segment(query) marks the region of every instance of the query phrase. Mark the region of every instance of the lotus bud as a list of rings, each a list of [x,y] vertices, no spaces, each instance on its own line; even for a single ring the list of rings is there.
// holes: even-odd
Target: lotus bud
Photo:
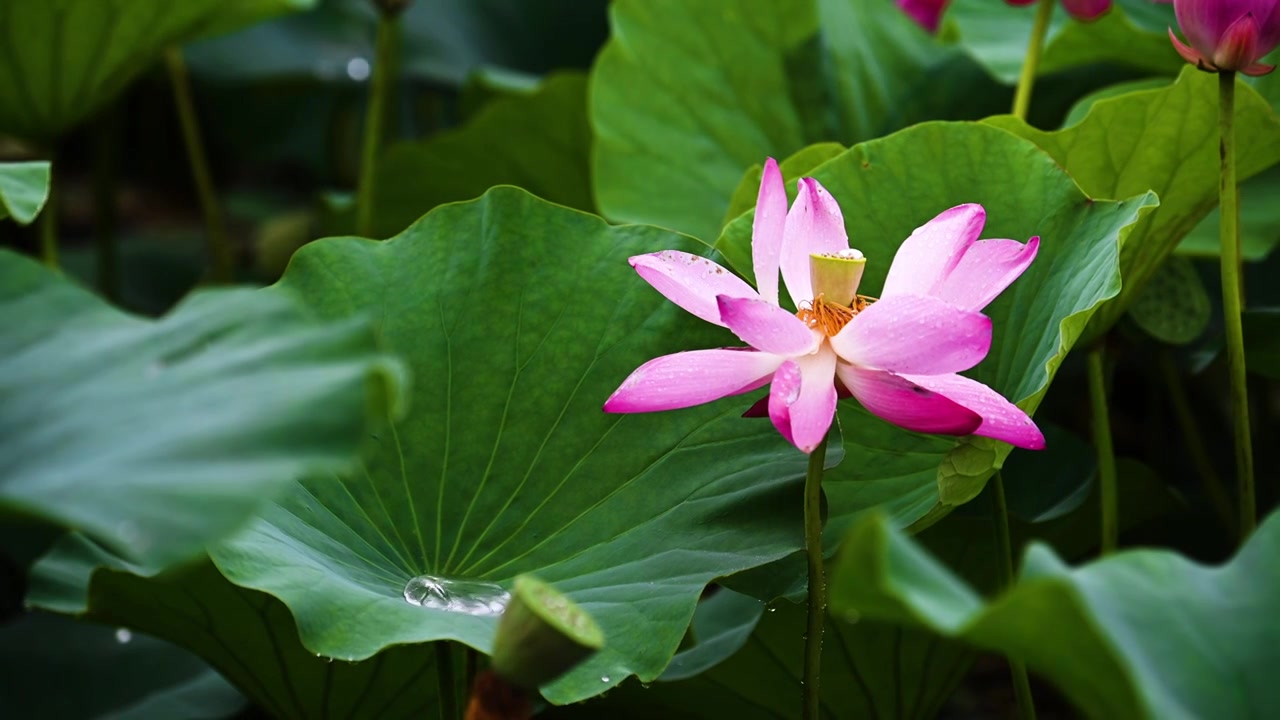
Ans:
[[[1208,72],[1236,71],[1253,76],[1264,75],[1274,70],[1273,66],[1257,62],[1280,43],[1280,0],[1172,0],[1179,26],[1188,43],[1181,42],[1170,27],[1169,34],[1174,47],[1185,60]]]

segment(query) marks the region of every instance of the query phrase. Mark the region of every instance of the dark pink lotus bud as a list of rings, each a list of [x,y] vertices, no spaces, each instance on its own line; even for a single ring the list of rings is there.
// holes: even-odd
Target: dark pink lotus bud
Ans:
[[[1071,16],[1078,20],[1089,21],[1096,19],[1110,9],[1111,0],[1063,0],[1063,6]],[[1021,6],[1033,4],[1037,0],[1004,0],[1008,5]]]
[[[921,27],[931,33],[936,32],[943,12],[950,0],[897,0],[898,6]]]
[[[1189,44],[1182,43],[1170,28],[1169,34],[1175,48],[1185,60],[1208,72],[1238,71],[1248,75],[1265,75],[1274,69],[1273,65],[1262,64],[1257,61],[1280,44],[1280,0],[1173,0],[1178,23]]]
[[[1068,13],[1078,20],[1089,21],[1096,19],[1109,10],[1111,6],[1111,0],[1063,0],[1063,4]]]

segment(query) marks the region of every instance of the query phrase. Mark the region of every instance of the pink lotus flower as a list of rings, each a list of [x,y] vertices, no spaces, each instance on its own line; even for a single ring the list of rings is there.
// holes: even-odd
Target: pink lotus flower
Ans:
[[[936,32],[943,14],[950,0],[897,0],[897,5],[920,26],[931,33]],[[1112,0],[1062,0],[1064,7],[1071,16],[1082,21],[1092,21],[1110,9]],[[1007,4],[1017,6],[1033,4],[1037,0],[1004,0]]]
[[[862,267],[861,252],[850,250],[839,205],[814,178],[800,179],[798,197],[788,213],[784,182],[773,158],[765,163],[753,227],[752,256],[759,291],[713,261],[683,252],[666,251],[629,258],[636,271],[665,297],[701,319],[726,327],[751,347],[707,349],[676,353],[651,360],[633,372],[603,405],[606,412],[631,413],[685,408],[770,385],[767,413],[780,433],[803,452],[812,452],[832,424],[839,394],[850,394],[873,414],[911,431],[958,435],[977,434],[1031,449],[1044,448],[1044,436],[1024,412],[983,384],[957,374],[976,365],[990,350],[992,322],[980,311],[1027,268],[1036,255],[1039,241],[977,240],[986,219],[982,206],[969,204],[947,210],[914,232],[899,248],[878,301],[855,294]],[[856,265],[843,286],[824,273],[831,263]],[[779,306],[779,270],[798,313]]]
[[[1237,71],[1254,76],[1264,75],[1274,70],[1274,66],[1256,62],[1280,44],[1280,0],[1156,0],[1167,3],[1172,1],[1179,26],[1190,44],[1181,43],[1170,27],[1169,36],[1176,50],[1187,61],[1206,71]]]

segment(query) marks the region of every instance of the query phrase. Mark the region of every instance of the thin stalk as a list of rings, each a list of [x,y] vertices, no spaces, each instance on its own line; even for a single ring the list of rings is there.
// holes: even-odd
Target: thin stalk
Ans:
[[[1248,403],[1247,383],[1242,324],[1242,289],[1240,263],[1241,257],[1238,232],[1239,202],[1236,172],[1236,153],[1234,131],[1234,102],[1235,72],[1220,72],[1219,77],[1219,115],[1221,168],[1220,179],[1220,232],[1222,293],[1227,352],[1239,505],[1239,534],[1242,543],[1256,527],[1256,504]]]
[[[103,296],[112,301],[119,300],[119,251],[116,233],[118,216],[116,203],[118,172],[117,161],[118,133],[120,116],[115,107],[107,109],[93,129],[93,153],[92,176],[94,219],[94,232],[97,249],[97,285]]]
[[[213,182],[201,136],[198,118],[196,114],[189,74],[180,47],[172,46],[165,51],[164,59],[172,87],[189,163],[206,227],[211,266],[210,278],[216,283],[227,283],[232,281],[234,274],[234,254],[227,235],[224,219]]]
[[[394,87],[396,56],[399,31],[399,21],[397,17],[384,11],[380,16],[377,30],[370,93],[365,121],[359,180],[356,203],[356,231],[358,235],[368,236],[372,233],[377,161],[382,141],[382,135]]]
[[[994,506],[994,515],[999,553],[1002,557],[1000,586],[1002,590],[1012,584],[1014,567],[1012,543],[1010,535],[1007,504],[1001,473],[997,472],[992,479]],[[1028,675],[1025,663],[1008,658],[1019,714],[1022,720],[1035,720],[1036,716]]]
[[[1092,412],[1092,433],[1097,456],[1101,502],[1101,539],[1100,554],[1105,556],[1116,549],[1118,534],[1118,504],[1117,475],[1110,424],[1105,383],[1103,349],[1099,346],[1088,351],[1088,380]]]
[[[476,681],[478,670],[478,655],[477,651],[469,646],[463,646],[464,658],[464,668],[463,687],[469,690],[474,687]]]
[[[1206,495],[1223,525],[1229,533],[1234,532],[1234,519],[1230,499],[1211,460],[1198,427],[1186,392],[1176,366],[1166,351],[1160,354],[1160,363],[1166,386],[1166,391],[1180,429],[1189,456],[1201,480]]]
[[[803,673],[803,688],[802,719],[807,720],[817,720],[820,716],[820,672],[826,601],[825,573],[823,551],[821,510],[822,484],[827,440],[825,436],[810,455],[804,490],[804,518],[806,549],[808,565],[808,600]]]
[[[1026,120],[1033,89],[1044,44],[1056,0],[1039,0],[1034,21],[1015,96],[1012,114],[1021,119]]]
[[[57,213],[58,209],[58,189],[57,176],[51,161],[51,171],[48,194],[39,219],[39,229],[41,256],[43,262],[48,268],[59,270],[58,223]]]
[[[457,689],[457,681],[453,659],[453,648],[451,642],[441,640],[433,643],[436,655],[436,668],[440,714],[440,720],[459,720]]]

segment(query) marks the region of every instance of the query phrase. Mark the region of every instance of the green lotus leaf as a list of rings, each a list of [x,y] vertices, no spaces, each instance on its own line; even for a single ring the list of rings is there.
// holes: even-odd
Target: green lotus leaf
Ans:
[[[355,661],[382,655],[388,647],[452,639],[487,653],[498,618],[489,611],[501,590],[485,586],[454,587],[456,604],[413,604],[404,597],[410,580],[429,573],[449,584],[481,582],[505,587],[520,573],[537,574],[592,615],[605,633],[605,649],[543,691],[549,700],[562,704],[598,694],[633,674],[650,681],[661,673],[677,650],[704,586],[714,579],[773,561],[801,549],[801,486],[808,459],[780,437],[767,420],[740,418],[756,397],[736,398],[673,413],[605,415],[601,404],[632,370],[653,356],[677,350],[735,344],[731,335],[676,308],[633,273],[628,256],[661,249],[708,250],[694,240],[655,227],[609,226],[598,218],[542,201],[517,188],[501,187],[472,202],[440,206],[396,238],[381,242],[346,237],[316,241],[298,251],[275,292],[292,291],[334,323],[353,316],[373,316],[382,347],[404,358],[415,378],[408,415],[373,431],[376,440],[355,472],[308,477],[263,510],[247,530],[209,550],[218,570],[237,586],[278,597],[293,615],[272,632],[292,634],[312,653]],[[145,622],[146,609],[118,613],[124,624]],[[228,644],[240,644],[235,628],[227,628]],[[92,603],[90,614],[116,612]],[[254,686],[240,687],[256,700]]]
[[[191,720],[221,720],[242,711],[245,698],[207,664],[180,648],[129,629],[90,624],[50,614],[32,613],[0,625],[0,706],[13,716],[54,720],[82,720],[86,718],[133,720],[161,717],[182,717]]]
[[[883,517],[871,515],[851,529],[832,577],[831,611],[932,631],[1026,662],[1030,669],[1056,685],[1088,718],[1262,717],[1280,702],[1280,688],[1272,677],[1279,634],[1273,617],[1280,600],[1280,515],[1269,518],[1230,562],[1218,567],[1200,565],[1166,550],[1129,550],[1076,568],[1068,567],[1046,545],[1032,544],[1024,554],[1018,578],[1012,586],[988,601]]]
[[[572,720],[602,717],[624,720],[661,717],[682,720],[714,720],[729,717],[745,720],[799,719],[806,610],[804,603],[774,602],[763,612],[760,602],[725,591],[701,603],[692,629],[699,642],[676,657],[693,656],[701,649],[719,662],[694,664],[643,688],[632,681],[597,702],[548,712],[548,720]],[[823,642],[822,677],[822,717],[835,720],[887,717],[926,720],[935,717],[959,685],[977,653],[964,643],[930,631],[867,618],[847,618],[834,614],[829,616]],[[947,559],[947,565],[985,589],[994,587],[996,565],[989,560],[996,549],[990,518],[953,516],[922,534],[921,541]]]
[[[0,221],[10,216],[16,222],[23,225],[31,224],[48,199],[50,182],[50,163],[46,161],[33,162],[10,162],[0,163]]]
[[[743,172],[768,156],[785,157],[809,145],[830,140],[850,145],[923,120],[938,118],[975,119],[1007,109],[1010,96],[958,48],[945,46],[919,29],[894,4],[880,0],[620,0],[611,6],[612,35],[593,68],[589,98],[592,124],[596,134],[592,179],[598,204],[605,216],[622,221],[651,223],[684,231],[705,239],[715,238]]]
[[[58,136],[107,103],[159,56],[166,47],[239,27],[274,15],[314,6],[315,0],[166,0],[6,0],[0,4],[0,47],[4,48],[0,65],[0,131],[33,140],[47,140]]]
[[[185,560],[242,525],[270,497],[304,473],[336,473],[354,466],[372,416],[385,416],[402,406],[403,367],[377,350],[367,322],[357,319],[331,324],[316,322],[289,293],[237,289],[198,292],[157,322],[124,314],[52,271],[23,256],[0,251],[0,388],[0,432],[6,440],[0,448],[0,510],[30,515],[59,526],[82,530],[132,562],[161,565]]]
[[[430,209],[443,203],[476,198],[494,185],[515,184],[544,199],[584,211],[592,211],[589,158],[591,133],[586,114],[586,78],[582,74],[567,73],[549,76],[533,94],[504,97],[493,100],[464,126],[422,140],[391,145],[377,164],[374,235],[381,238],[397,234]]]
[[[1152,190],[1160,196],[1160,207],[1146,216],[1131,232],[1121,251],[1121,273],[1124,285],[1119,297],[1099,310],[1085,333],[1084,343],[1097,338],[1121,317],[1151,276],[1182,239],[1216,206],[1218,197],[1219,147],[1217,101],[1217,77],[1189,67],[1167,88],[1131,93],[1098,101],[1079,124],[1057,131],[1040,131],[1008,115],[986,121],[1029,139],[1049,153],[1092,198],[1123,198]],[[1237,84],[1236,130],[1239,141],[1238,174],[1242,181],[1280,161],[1280,120],[1263,98],[1242,82]]]

